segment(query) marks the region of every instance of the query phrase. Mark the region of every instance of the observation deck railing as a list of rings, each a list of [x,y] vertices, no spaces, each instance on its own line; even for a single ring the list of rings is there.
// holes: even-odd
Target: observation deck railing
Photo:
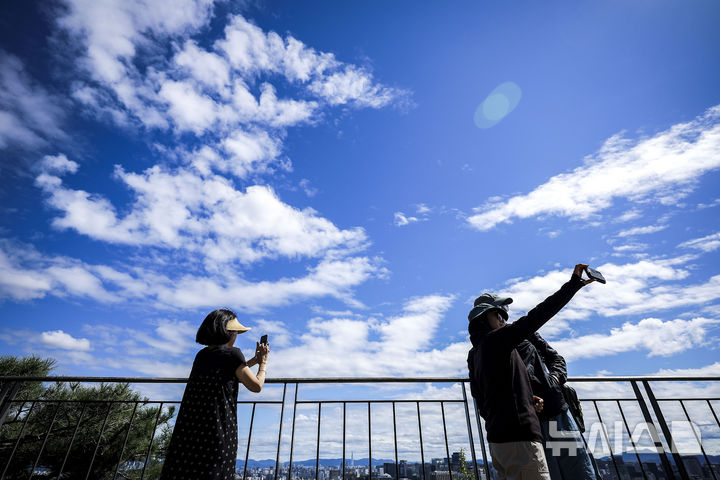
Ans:
[[[467,378],[392,378],[268,378],[263,393],[253,396],[243,391],[238,401],[239,444],[237,478],[257,480],[323,480],[368,479],[463,480],[496,478],[487,447],[484,422],[477,413]],[[162,463],[162,444],[167,442],[180,397],[186,378],[102,377],[0,377],[0,480],[20,478],[109,478],[156,478]],[[586,429],[583,440],[594,458],[600,478],[689,479],[720,479],[720,424],[717,413],[720,406],[720,377],[575,377],[568,380],[577,390],[583,407]],[[47,392],[62,385],[132,385],[145,395],[128,399],[48,396]],[[22,393],[30,384],[40,388],[34,397],[24,399]],[[368,455],[356,466],[353,453],[360,449]],[[250,458],[258,455],[272,459],[261,463]],[[97,469],[101,460],[113,468]],[[469,452],[465,469],[460,458]],[[336,454],[336,466],[328,459]],[[147,393],[163,398],[148,399]],[[328,424],[338,430],[328,432]],[[297,460],[302,455],[311,460]]]

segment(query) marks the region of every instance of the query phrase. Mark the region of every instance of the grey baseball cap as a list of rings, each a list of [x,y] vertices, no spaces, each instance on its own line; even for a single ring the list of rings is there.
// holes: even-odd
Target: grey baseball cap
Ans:
[[[484,293],[475,299],[474,306],[468,314],[468,321],[471,321],[479,317],[486,312],[490,310],[497,310],[506,321],[508,319],[507,306],[513,302],[513,299],[508,297],[501,297],[495,294],[489,293]]]

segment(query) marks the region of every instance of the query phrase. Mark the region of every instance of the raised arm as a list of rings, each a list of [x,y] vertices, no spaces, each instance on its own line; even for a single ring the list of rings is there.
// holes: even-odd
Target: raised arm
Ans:
[[[252,392],[257,393],[261,391],[265,381],[267,362],[269,351],[269,345],[265,344],[256,344],[256,355],[246,363],[248,364],[243,365],[236,370],[236,376],[240,382],[249,390]],[[256,376],[249,367],[253,366],[259,364],[259,369]]]
[[[512,349],[535,332],[563,308],[572,298],[576,292],[585,285],[594,280],[583,280],[581,276],[583,271],[588,266],[584,264],[577,264],[574,269],[571,279],[567,282],[556,292],[531,310],[527,314],[511,324],[505,326],[490,333],[493,337],[493,341],[500,342],[506,349]]]

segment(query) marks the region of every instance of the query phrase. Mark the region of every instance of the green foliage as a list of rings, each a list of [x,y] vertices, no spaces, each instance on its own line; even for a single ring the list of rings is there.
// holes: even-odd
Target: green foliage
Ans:
[[[475,476],[467,462],[464,448],[461,448],[459,458],[459,465],[458,476],[459,480],[475,480]]]
[[[151,437],[155,433],[144,478],[158,478],[161,464],[158,460],[166,449],[170,436],[165,427],[174,414],[174,407],[160,409],[158,404],[150,404],[127,384],[104,384],[88,386],[77,383],[35,384],[22,387],[0,431],[0,469],[4,468],[12,453],[5,479],[27,478],[40,453],[38,465],[51,470],[51,474],[44,478],[84,479],[90,470],[89,478],[101,480],[113,478],[117,468],[121,471],[117,478],[139,479],[146,460]],[[46,375],[53,369],[54,361],[49,359],[2,357],[0,361],[0,373],[18,375]]]

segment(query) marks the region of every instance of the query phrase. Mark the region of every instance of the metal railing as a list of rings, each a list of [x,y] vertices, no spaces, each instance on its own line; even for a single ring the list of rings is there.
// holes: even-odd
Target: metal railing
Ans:
[[[238,401],[240,434],[238,478],[341,480],[351,477],[365,479],[465,480],[496,478],[484,436],[484,424],[468,392],[468,378],[268,378],[262,397],[241,396]],[[115,384],[150,385],[163,384],[165,389],[188,382],[183,378],[89,377],[0,377],[0,480],[20,478],[157,478],[179,398],[76,398],[46,395],[59,383],[107,386]],[[718,419],[720,377],[575,377],[568,380],[579,390],[587,428],[583,438],[588,451],[595,453],[596,469],[602,478],[687,479],[720,477],[720,423]],[[321,428],[335,412],[342,439],[321,441]],[[359,469],[347,455],[348,442],[358,449],[360,436],[367,455]],[[274,464],[253,464],[250,447],[273,457]],[[27,385],[43,386],[35,397],[23,398],[22,391]],[[314,459],[296,460],[302,447],[306,457],[313,446]],[[469,451],[468,468],[463,470],[459,457]],[[321,462],[337,452],[337,466]],[[385,409],[385,420],[372,420]],[[374,453],[388,461],[375,460]],[[71,465],[82,460],[84,466]],[[675,428],[681,422],[685,430]]]

